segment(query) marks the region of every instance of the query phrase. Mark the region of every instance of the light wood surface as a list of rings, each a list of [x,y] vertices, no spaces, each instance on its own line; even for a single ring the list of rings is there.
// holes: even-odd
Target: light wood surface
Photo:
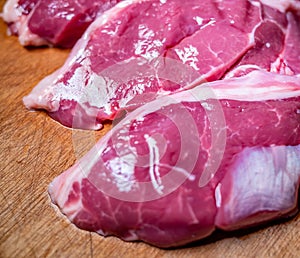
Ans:
[[[43,112],[30,112],[22,105],[22,97],[30,92],[37,82],[63,64],[70,51],[49,48],[27,49],[19,45],[16,37],[6,37],[6,25],[0,20],[0,27],[0,134],[0,257],[300,257],[300,214],[289,221],[240,235],[232,235],[226,238],[217,236],[209,241],[203,241],[189,247],[172,250],[162,250],[143,243],[126,243],[114,237],[104,238],[96,234],[83,231],[78,229],[72,225],[52,206],[47,193],[47,188],[52,179],[69,167],[76,161],[78,146],[74,140],[74,131],[61,126],[52,120]],[[88,133],[87,137],[100,137],[110,128],[109,124],[105,129],[97,133]],[[76,139],[84,135],[75,131]],[[0,8],[2,8],[4,1],[0,0]]]

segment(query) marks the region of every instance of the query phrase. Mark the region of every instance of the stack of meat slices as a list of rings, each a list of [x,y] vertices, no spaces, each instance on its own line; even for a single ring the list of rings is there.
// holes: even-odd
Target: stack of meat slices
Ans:
[[[82,158],[72,167],[53,180],[49,188],[51,199],[78,228],[97,232],[102,235],[114,235],[128,241],[141,240],[159,247],[180,246],[207,237],[217,228],[227,231],[258,225],[277,218],[293,216],[298,210],[298,198],[300,178],[300,2],[296,0],[284,1],[257,0],[189,1],[183,5],[179,0],[130,0],[117,3],[113,1],[98,1],[107,8],[114,7],[97,16],[74,47],[68,59],[61,68],[41,81],[23,101],[29,109],[44,109],[56,120],[67,127],[98,130],[105,121],[118,118],[121,111],[128,114]],[[17,17],[30,16],[38,7],[39,1],[32,1],[28,15],[23,13]],[[52,31],[52,39],[45,37],[46,42],[63,37],[64,31]],[[31,28],[36,26],[33,18],[23,26]],[[54,12],[61,12],[60,8],[55,9],[56,1],[51,1]],[[41,44],[41,37],[31,43]],[[17,27],[13,21],[9,28]]]

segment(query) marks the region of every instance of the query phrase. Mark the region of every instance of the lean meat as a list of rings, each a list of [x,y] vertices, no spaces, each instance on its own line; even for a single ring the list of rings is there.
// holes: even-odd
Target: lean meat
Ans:
[[[244,75],[253,70],[260,69],[291,75],[299,73],[300,48],[298,43],[300,39],[298,6],[292,1],[287,4],[275,6],[265,5],[258,1],[201,1],[191,0],[184,4],[178,0],[169,1],[147,0],[134,0],[121,2],[106,12],[92,23],[84,35],[77,43],[63,67],[47,77],[38,84],[29,95],[24,98],[24,103],[28,109],[45,109],[51,117],[68,127],[87,129],[101,129],[103,121],[114,119],[119,110],[127,108],[138,96],[159,95],[165,95],[182,90],[196,78],[198,82],[211,81],[227,77],[234,77]],[[160,78],[159,73],[163,70],[162,66],[169,70],[175,61],[185,65],[198,74],[182,81],[183,83],[175,84]],[[134,80],[124,81],[125,74],[134,71],[140,71],[141,79],[137,73]],[[116,66],[123,65],[118,78]],[[144,73],[152,69],[152,73],[146,78]],[[144,101],[139,98],[139,103],[148,102],[148,97]],[[131,62],[136,62],[134,69]],[[153,69],[146,68],[149,64]],[[128,69],[124,68],[128,62]]]
[[[127,116],[99,141],[91,151],[72,167],[53,180],[49,188],[50,197],[73,224],[83,229],[97,232],[102,235],[114,235],[128,241],[141,240],[156,246],[165,247],[178,246],[207,237],[217,228],[228,231],[260,224],[266,221],[294,215],[298,209],[298,195],[300,179],[300,79],[294,76],[279,75],[263,71],[254,71],[245,76],[222,80],[203,84],[190,90],[159,98],[138,108]]]

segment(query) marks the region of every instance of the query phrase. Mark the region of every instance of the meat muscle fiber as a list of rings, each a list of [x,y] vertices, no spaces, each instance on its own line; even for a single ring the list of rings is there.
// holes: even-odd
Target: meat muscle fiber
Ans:
[[[159,247],[180,246],[207,237],[217,228],[228,231],[260,224],[273,219],[294,215],[298,209],[298,195],[300,179],[300,80],[294,76],[284,76],[262,71],[254,71],[245,76],[203,84],[190,90],[159,98],[140,107],[128,115],[97,143],[95,147],[72,167],[56,178],[49,186],[49,192],[52,200],[77,227],[104,235],[115,235],[127,241],[141,240]]]
[[[34,46],[47,45],[68,48],[72,47],[82,35],[86,29],[97,17],[120,1],[121,0],[101,0],[71,1],[49,0],[8,0],[4,8],[3,15],[4,20],[8,23],[9,29],[9,34],[18,35],[20,43],[25,46]]]
[[[263,5],[258,1],[200,1],[192,0],[182,5],[182,1],[134,0],[120,3],[106,12],[92,23],[84,35],[74,48],[64,66],[40,82],[28,96],[24,97],[24,105],[30,109],[45,109],[51,117],[68,127],[87,129],[100,129],[104,121],[114,119],[119,110],[126,108],[140,95],[165,95],[182,90],[194,80],[187,79],[179,84],[173,84],[157,78],[163,63],[169,70],[174,62],[161,61],[159,66],[155,66],[157,59],[173,60],[185,65],[198,75],[191,77],[199,82],[216,80],[221,78],[242,76],[253,70],[261,69],[283,74],[295,75],[299,73],[299,15],[295,6],[286,5],[283,12],[267,5]],[[135,60],[139,60],[134,69],[125,69],[125,71],[138,70],[140,65],[142,74],[146,72],[145,66],[151,65],[153,73],[148,78],[132,80],[120,82],[111,79],[107,73],[115,71],[118,64],[129,64]],[[119,79],[123,79],[124,75],[120,72]]]

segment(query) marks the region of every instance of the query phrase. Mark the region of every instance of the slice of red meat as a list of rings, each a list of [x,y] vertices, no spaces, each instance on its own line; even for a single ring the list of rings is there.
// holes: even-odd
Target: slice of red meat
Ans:
[[[68,48],[73,47],[76,42],[82,35],[88,26],[100,15],[105,11],[109,9],[122,0],[102,0],[72,1],[50,0],[8,0],[5,6],[3,15],[4,19],[8,24],[10,34],[18,35],[21,44],[27,46],[31,45],[35,46],[46,45]]]
[[[300,177],[300,79],[294,76],[284,76],[262,71],[255,71],[242,77],[207,83],[187,91],[160,98],[142,106],[131,113],[113,128],[111,132],[102,138],[91,151],[63,174],[54,179],[49,188],[51,199],[77,227],[104,235],[115,235],[127,241],[141,240],[159,247],[179,246],[208,236],[217,228],[225,230],[233,230],[260,224],[273,219],[293,215],[298,209],[298,196]]]
[[[261,69],[289,75],[298,74],[298,58],[300,54],[297,47],[299,24],[296,5],[282,5],[276,6],[279,10],[262,4],[258,1],[241,1],[237,3],[230,1],[190,1],[183,6],[180,1],[137,0],[123,2],[108,11],[94,22],[74,48],[64,66],[40,82],[23,101],[28,109],[45,109],[51,117],[68,127],[87,129],[100,129],[104,121],[113,120],[119,111],[137,102],[143,104],[156,95],[164,95],[185,89],[187,85],[193,85],[205,81],[211,81],[226,77],[242,76],[254,69]],[[179,84],[175,84],[160,76],[161,70],[175,70],[176,61],[187,66],[176,73],[187,74],[187,70],[192,70],[192,76],[183,77]],[[149,77],[144,75],[150,72]],[[191,84],[195,79],[197,83]]]
[[[246,1],[217,3],[213,1],[190,1],[183,5],[181,1],[139,0],[141,1],[124,1],[108,11],[91,25],[82,38],[76,45],[63,67],[40,82],[32,92],[23,99],[27,108],[34,109],[46,109],[52,118],[69,127],[88,129],[100,129],[103,121],[113,119],[119,110],[126,107],[129,102],[138,95],[149,93],[163,95],[183,89],[190,81],[186,79],[182,85],[173,85],[156,78],[161,69],[161,64],[168,65],[167,69],[172,69],[167,61],[158,58],[174,59],[197,72],[198,81],[217,80],[254,45],[255,28],[261,23],[261,5]],[[115,76],[113,81],[109,76],[116,70],[115,65],[136,62],[135,71],[139,65],[146,67],[141,69],[142,78],[148,69],[147,64],[152,67],[153,74],[147,80],[138,83],[133,81],[119,83],[114,79],[123,80],[125,75]],[[77,122],[74,124],[74,116]]]

